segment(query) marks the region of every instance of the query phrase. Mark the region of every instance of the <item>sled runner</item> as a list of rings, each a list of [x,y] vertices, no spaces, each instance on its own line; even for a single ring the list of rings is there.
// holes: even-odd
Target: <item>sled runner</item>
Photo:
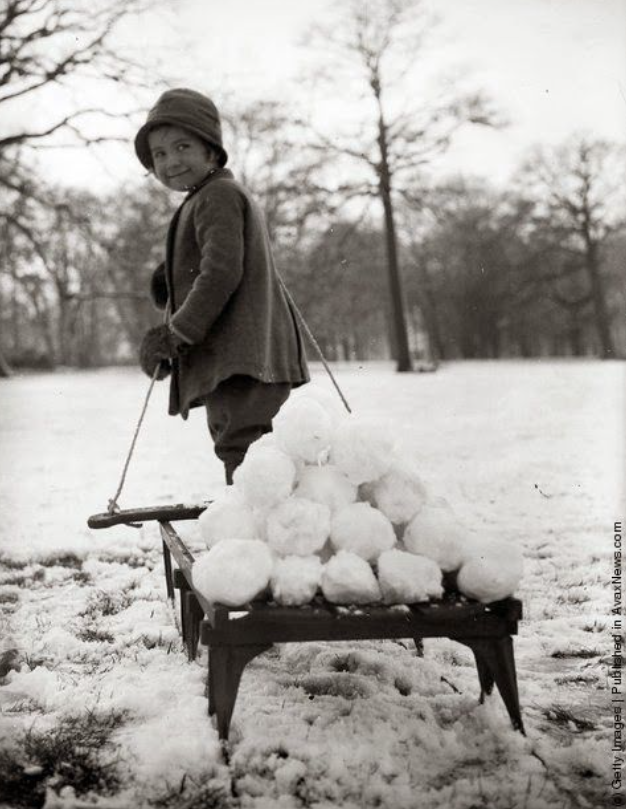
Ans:
[[[391,606],[344,607],[331,604],[321,597],[316,597],[310,604],[299,607],[283,607],[272,601],[257,601],[235,608],[209,603],[192,585],[191,568],[195,559],[171,524],[175,521],[197,519],[207,506],[181,504],[115,512],[95,515],[88,520],[89,527],[96,529],[151,520],[158,520],[161,533],[167,595],[176,605],[176,590],[179,594],[180,622],[182,637],[190,661],[195,659],[200,642],[208,647],[208,672],[207,689],[209,715],[215,716],[220,739],[227,740],[241,676],[248,662],[277,643],[296,642],[411,638],[420,652],[423,638],[446,637],[470,648],[474,654],[480,686],[480,701],[497,686],[514,728],[524,733],[519,701],[512,636],[516,634],[522,614],[522,604],[518,599],[508,598],[488,605],[468,600],[452,590],[439,600],[409,605]]]

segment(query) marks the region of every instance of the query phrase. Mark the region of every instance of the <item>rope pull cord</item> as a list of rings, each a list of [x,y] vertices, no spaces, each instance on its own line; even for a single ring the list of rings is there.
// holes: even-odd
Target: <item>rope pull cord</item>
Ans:
[[[304,332],[310,342],[318,355],[347,412],[352,413],[351,408],[336,379],[332,372],[326,359],[317,341],[311,331],[302,313],[291,295],[282,278],[277,274],[282,289],[290,305],[295,313]]]
[[[152,392],[160,370],[160,363],[157,363],[154,371],[145,397],[144,402],[133,436],[130,447],[127,454],[122,473],[117,489],[113,497],[108,500],[108,506],[107,510],[110,515],[121,511],[117,501],[122,492],[130,463],[138,437],[147,409]],[[137,528],[141,528],[143,524],[137,523],[127,523],[132,527]]]

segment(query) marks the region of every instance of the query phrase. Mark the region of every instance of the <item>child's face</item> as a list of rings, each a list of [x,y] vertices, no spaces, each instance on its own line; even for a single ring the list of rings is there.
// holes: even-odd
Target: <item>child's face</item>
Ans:
[[[185,191],[199,183],[205,176],[209,170],[217,165],[213,152],[201,138],[176,125],[162,125],[149,132],[148,138],[155,174],[158,180],[168,188],[175,191]]]

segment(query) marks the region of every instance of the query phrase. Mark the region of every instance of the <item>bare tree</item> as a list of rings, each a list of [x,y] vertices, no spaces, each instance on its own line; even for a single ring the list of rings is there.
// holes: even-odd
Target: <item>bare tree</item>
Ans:
[[[334,205],[327,188],[316,181],[316,175],[324,161],[320,155],[312,155],[301,148],[299,120],[284,104],[274,101],[258,101],[236,107],[228,105],[223,115],[226,142],[232,163],[236,168],[238,179],[251,189],[263,208],[270,235],[280,253],[288,254],[301,243],[309,226],[334,212]]]
[[[127,117],[127,113],[108,112],[95,105],[76,109],[69,101],[66,109],[60,109],[58,93],[75,87],[79,78],[97,99],[98,89],[106,85],[132,87],[142,83],[142,69],[111,44],[116,25],[125,17],[148,7],[150,0],[93,0],[89,3],[72,0],[0,0],[0,115],[6,124],[0,130],[0,219],[29,243],[36,253],[42,242],[36,233],[37,209],[49,209],[52,203],[49,196],[36,181],[27,155],[30,151],[70,145],[91,144],[118,138],[110,132],[93,134],[88,127],[89,115],[97,114],[102,117]],[[0,356],[0,375],[5,374],[7,365]],[[32,115],[24,111],[36,109],[37,123],[31,123]],[[61,143],[58,136],[66,136]]]
[[[586,308],[591,308],[603,358],[614,358],[616,354],[611,324],[612,316],[608,293],[609,278],[604,266],[605,250],[611,237],[626,226],[626,199],[623,189],[623,176],[626,165],[624,149],[614,144],[577,135],[561,146],[534,150],[520,173],[520,182],[529,198],[534,202],[534,222],[537,239],[552,244],[553,261],[543,268],[541,278],[552,300],[568,311],[573,323]]]
[[[15,102],[43,100],[49,88],[63,88],[78,78],[93,84],[120,83],[130,86],[142,82],[140,67],[111,46],[110,42],[116,26],[125,17],[147,7],[147,0],[95,0],[88,4],[71,0],[0,0],[0,114],[15,117]],[[81,120],[90,113],[107,114],[101,107],[96,106],[58,114],[52,106],[47,113],[45,122],[33,127],[24,122],[17,123],[13,132],[0,134],[0,154],[19,146],[34,146],[47,145],[51,137],[62,131],[85,143],[98,142],[102,137],[87,134],[81,126]]]
[[[366,121],[359,121],[359,129],[345,137],[330,135],[318,136],[317,148],[329,155],[355,161],[366,169],[363,182],[357,184],[350,180],[346,183],[348,195],[368,195],[379,199],[382,205],[389,285],[393,316],[397,371],[412,371],[405,312],[405,298],[400,270],[395,215],[395,196],[397,192],[415,189],[418,172],[449,145],[455,132],[465,123],[493,124],[494,118],[481,94],[463,95],[456,91],[452,97],[416,103],[409,99],[409,79],[414,79],[425,36],[430,27],[422,0],[351,0],[343,17],[332,26],[313,30],[311,42],[322,48],[326,58],[325,87],[332,86],[334,95],[354,91],[354,80],[369,103],[370,115]],[[400,92],[405,96],[398,101]]]

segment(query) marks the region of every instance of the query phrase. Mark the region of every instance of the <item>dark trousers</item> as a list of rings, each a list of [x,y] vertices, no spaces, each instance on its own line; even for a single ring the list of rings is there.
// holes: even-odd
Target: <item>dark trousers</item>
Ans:
[[[214,443],[214,449],[217,456],[224,464],[227,484],[231,484],[234,471],[242,461],[250,444],[272,429],[271,421],[288,397],[292,387],[291,383],[265,383],[246,375],[235,375],[221,382],[204,400],[207,411],[208,427]]]

